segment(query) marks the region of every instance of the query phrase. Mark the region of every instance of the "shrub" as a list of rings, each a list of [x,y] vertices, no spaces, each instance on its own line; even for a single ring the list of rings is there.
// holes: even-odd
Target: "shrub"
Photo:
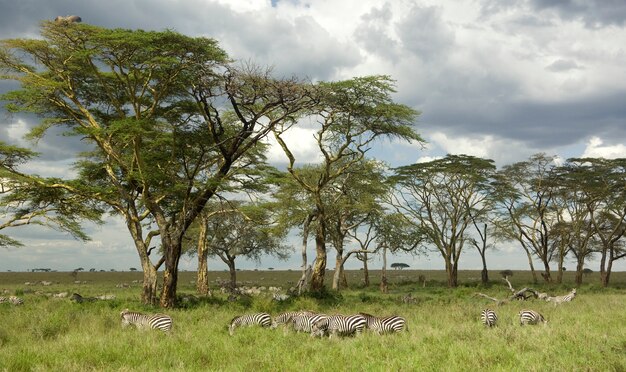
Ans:
[[[500,271],[500,275],[504,278],[507,277],[511,277],[513,276],[513,272],[514,271],[506,269],[508,270],[504,270]]]

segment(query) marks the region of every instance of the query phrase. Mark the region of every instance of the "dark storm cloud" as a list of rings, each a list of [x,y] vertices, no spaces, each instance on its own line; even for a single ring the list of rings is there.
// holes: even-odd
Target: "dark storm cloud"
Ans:
[[[603,138],[620,140],[626,137],[626,90],[612,94],[600,95],[585,99],[576,99],[563,102],[515,101],[500,100],[489,103],[472,105],[466,104],[452,104],[446,105],[442,102],[426,105],[421,121],[425,123],[424,127],[430,131],[441,131],[458,136],[490,135],[522,142],[533,148],[565,146],[579,142],[581,138],[588,138],[592,136],[599,136]]]
[[[404,48],[418,57],[423,60],[433,60],[446,53],[454,43],[454,33],[442,20],[442,16],[441,9],[436,7],[429,7],[413,6],[401,22],[397,25],[398,33],[401,37]]]
[[[626,20],[626,2],[622,0],[587,0],[583,1],[567,0],[531,0],[531,3],[534,8],[540,10],[553,10],[557,12],[561,18],[568,20],[581,20],[587,27],[596,28],[613,25],[615,26],[624,27]]]
[[[581,1],[577,0],[488,0],[482,3],[482,12],[484,16],[488,16],[513,9],[526,13],[525,19],[530,20],[532,19],[539,22],[545,22],[545,20],[540,21],[541,17],[536,17],[536,13],[553,12],[563,20],[572,21],[581,21],[587,28],[600,28],[610,26],[624,27],[626,23],[626,2],[622,0],[585,0]]]

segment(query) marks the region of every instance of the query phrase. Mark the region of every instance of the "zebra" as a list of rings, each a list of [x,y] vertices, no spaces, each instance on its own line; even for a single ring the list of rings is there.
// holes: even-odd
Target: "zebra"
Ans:
[[[330,339],[334,335],[348,336],[353,334],[360,335],[367,324],[366,318],[362,315],[352,315],[348,316],[338,315],[333,315],[317,321],[313,325],[311,329],[311,337],[322,336],[328,333]]]
[[[122,327],[125,328],[132,325],[140,329],[150,328],[151,329],[158,329],[166,333],[170,331],[172,327],[172,318],[165,314],[145,314],[137,312],[132,312],[126,309],[120,313],[122,321]]]
[[[399,316],[391,315],[393,316],[378,317],[362,312],[358,314],[362,316],[366,319],[366,327],[377,333],[379,335],[386,333],[400,332],[404,330],[408,330],[405,318]]]
[[[262,327],[270,327],[272,320],[270,315],[266,313],[256,313],[254,314],[250,314],[238,316],[235,317],[231,320],[229,328],[229,333],[231,336],[234,335],[234,331],[237,327],[258,325]]]
[[[530,324],[532,325],[542,323],[546,324],[547,322],[543,315],[533,310],[523,310],[519,312],[520,321],[520,325],[525,325]]]
[[[564,302],[571,302],[576,296],[576,288],[573,288],[570,293],[567,294],[562,296],[550,297],[546,298],[546,301],[551,302],[549,301],[554,302],[555,306]]]
[[[491,327],[496,326],[496,325],[498,318],[496,312],[488,308],[484,309],[481,313],[481,320],[483,324],[489,327]]]
[[[323,319],[327,319],[327,315],[314,313],[304,312],[306,313],[299,314],[292,318],[289,324],[296,332],[312,332],[312,328],[315,323]],[[285,332],[288,330],[285,328]]]
[[[289,325],[294,317],[302,315],[311,315],[315,314],[314,312],[305,310],[301,310],[299,311],[283,312],[274,317],[272,320],[271,328],[274,329],[281,325]]]
[[[14,296],[11,296],[7,297],[0,297],[0,303],[10,303],[14,305],[22,305],[24,304],[24,300],[22,298]]]

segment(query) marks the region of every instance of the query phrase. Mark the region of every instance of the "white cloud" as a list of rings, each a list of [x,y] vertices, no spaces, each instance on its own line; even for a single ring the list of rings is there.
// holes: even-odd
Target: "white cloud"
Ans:
[[[585,149],[581,157],[585,157],[604,158],[609,159],[622,158],[626,158],[626,145],[622,143],[617,144],[613,145],[604,145],[604,141],[600,138],[594,136],[588,141]]]
[[[444,154],[464,154],[494,160],[497,166],[501,166],[524,160],[537,151],[536,149],[530,148],[522,142],[509,139],[501,138],[491,135],[483,135],[471,137],[463,136],[453,137],[441,132],[434,132],[428,139],[430,143],[436,147],[440,148]]]
[[[317,163],[321,161],[321,154],[314,137],[315,130],[311,128],[301,127],[293,127],[281,136],[296,159],[296,166],[312,163]],[[265,140],[270,144],[270,148],[268,152],[268,161],[271,163],[286,164],[288,160],[283,150],[272,134]]]

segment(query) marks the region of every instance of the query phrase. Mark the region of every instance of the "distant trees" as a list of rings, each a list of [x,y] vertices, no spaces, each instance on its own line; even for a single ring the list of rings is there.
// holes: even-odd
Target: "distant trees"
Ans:
[[[293,126],[294,122],[283,122],[273,129],[275,138],[289,160],[287,169],[294,181],[301,189],[306,198],[311,201],[308,216],[301,221],[306,224],[314,221],[314,233],[316,248],[316,256],[310,283],[312,291],[321,291],[324,286],[324,276],[327,263],[327,252],[326,247],[331,203],[334,199],[324,197],[340,183],[342,178],[356,165],[362,161],[376,139],[387,138],[421,142],[422,140],[412,128],[413,123],[418,113],[409,107],[393,102],[391,95],[394,90],[394,84],[388,76],[369,76],[338,82],[323,83],[316,87],[315,103],[308,112],[315,126],[314,137],[321,156],[320,165],[313,170],[308,166],[297,167],[295,155],[283,136],[287,130]]]
[[[471,236],[468,230],[472,223],[472,217],[477,218],[486,214],[490,207],[489,199],[492,195],[491,183],[495,169],[494,161],[465,155],[447,155],[446,157],[427,162],[396,168],[392,180],[395,184],[396,190],[393,203],[398,212],[402,213],[411,224],[422,233],[424,238],[420,244],[425,248],[434,247],[444,260],[449,286],[456,287],[458,283],[458,263],[465,244]]]
[[[258,205],[236,201],[231,201],[224,204],[215,204],[210,207],[214,211],[219,211],[219,213],[211,213],[202,219],[202,239],[199,244],[205,245],[208,254],[219,258],[228,266],[230,274],[230,289],[236,288],[236,266],[235,262],[238,257],[245,257],[249,259],[258,260],[264,255],[276,255],[280,260],[288,257],[289,248],[281,243],[284,236],[284,230],[277,229],[270,216],[270,210],[263,205]]]
[[[399,269],[401,270],[405,268],[409,268],[411,266],[405,263],[393,263],[389,266],[394,269]]]

